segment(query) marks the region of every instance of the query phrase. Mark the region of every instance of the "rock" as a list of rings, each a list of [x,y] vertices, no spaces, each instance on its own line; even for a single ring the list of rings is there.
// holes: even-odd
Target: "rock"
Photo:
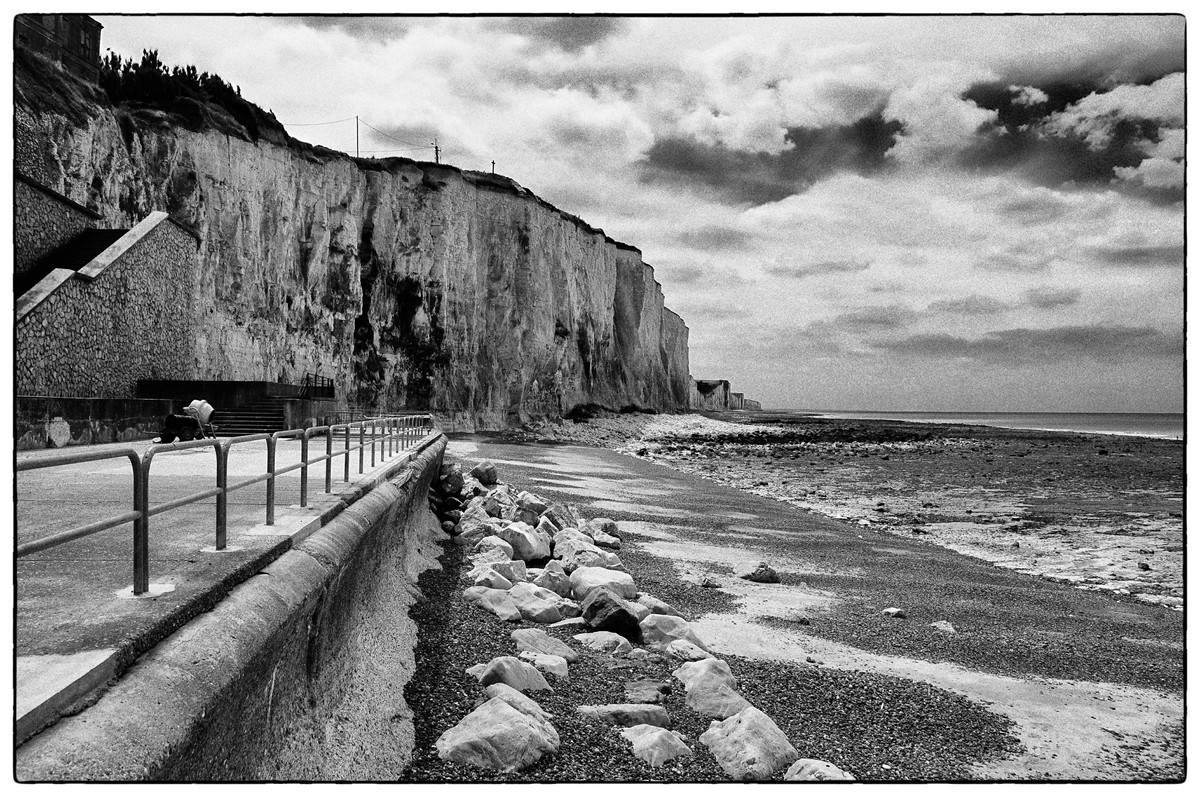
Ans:
[[[753,568],[738,572],[738,576],[743,579],[759,583],[780,583],[780,578],[777,572],[765,562],[760,562]]]
[[[490,547],[478,552],[472,552],[469,558],[473,568],[478,568],[483,565],[495,562],[505,562],[512,561],[511,556],[506,554],[502,548],[496,547]],[[497,537],[486,537],[482,539],[500,539]]]
[[[549,507],[548,503],[540,497],[527,491],[522,491],[517,496],[515,501],[518,506],[533,512],[538,516],[542,515]]]
[[[593,536],[598,533],[610,536],[615,538],[619,541],[623,540],[623,537],[619,530],[618,524],[610,519],[606,518],[594,518],[585,524],[585,532]]]
[[[700,578],[699,585],[703,588],[720,588],[722,585],[718,578],[710,574],[706,574]]]
[[[570,574],[570,580],[573,596],[578,600],[584,600],[592,590],[602,587],[607,587],[620,597],[628,599],[633,598],[637,591],[632,577],[627,573],[606,568],[590,567],[580,567]]]
[[[597,631],[599,632],[582,633],[574,635],[574,639],[592,649],[617,655],[627,653],[634,648],[629,641],[617,634],[605,631]]]
[[[500,656],[493,659],[486,664],[479,664],[467,669],[467,673],[477,678],[483,687],[495,683],[504,683],[521,692],[542,690],[553,691],[538,669],[514,656]]]
[[[625,682],[624,693],[627,701],[631,703],[661,703],[664,695],[671,691],[670,683],[649,679],[638,679]]]
[[[519,560],[508,560],[504,561],[490,561],[475,565],[469,575],[473,577],[485,570],[489,569],[493,570],[501,575],[514,585],[527,580],[527,569],[525,563]]]
[[[519,654],[519,658],[528,662],[541,672],[548,673],[564,679],[568,678],[568,662],[564,657],[555,655],[528,651],[524,651]]]
[[[941,631],[952,634],[957,633],[955,628],[950,622],[941,620],[930,623],[930,626]]]
[[[672,642],[679,640],[685,640],[702,649],[708,649],[683,618],[671,615],[650,614],[639,623],[642,638],[647,647],[656,650],[663,650]]]
[[[583,548],[599,550],[590,537],[572,528],[557,531],[552,537],[552,546],[555,558],[560,559],[574,550],[581,547]]]
[[[1144,571],[1150,571],[1151,567],[1149,563],[1142,561],[1144,562],[1139,562],[1137,566],[1138,566],[1139,570]]]
[[[498,698],[525,714],[548,721],[552,715],[545,711],[536,701],[505,683],[498,682],[487,686],[484,690],[487,699]]]
[[[560,628],[583,631],[586,629],[586,623],[581,616],[574,616],[555,623],[549,624],[549,627]]]
[[[620,549],[621,545],[621,541],[617,538],[599,531],[593,533],[592,538],[596,545],[605,548],[609,548],[615,550]]]
[[[587,547],[575,547],[562,557],[561,561],[566,573],[572,573],[581,567],[596,567],[614,570],[623,570],[624,566],[619,557],[614,553],[602,550],[593,545]]]
[[[778,726],[765,714],[752,705],[724,720],[713,724],[699,738],[709,749],[723,770],[732,778],[739,781],[752,780],[767,780],[778,770],[798,759],[798,753]]]
[[[453,496],[462,491],[463,480],[461,471],[456,468],[454,472],[442,476],[442,492],[449,496]]]
[[[473,551],[482,553],[492,549],[496,549],[501,551],[505,554],[505,558],[509,560],[513,559],[513,546],[499,536],[491,535],[479,540],[473,547]]]
[[[677,640],[667,645],[664,652],[675,658],[685,661],[696,661],[708,658],[713,658],[711,654],[691,643],[685,640]]]
[[[882,610],[882,613],[890,617],[897,619],[903,619],[907,617],[906,612],[902,609],[894,607],[889,607]]]
[[[543,513],[543,517],[548,517],[559,529],[570,527],[579,528],[584,525],[584,520],[575,507],[561,504],[553,504]]]
[[[655,767],[679,757],[691,757],[692,750],[684,743],[682,734],[665,728],[652,725],[634,725],[621,730],[621,734],[632,743],[634,756]]]
[[[473,585],[477,587],[484,587],[499,590],[509,590],[513,585],[511,581],[500,573],[492,566],[486,566],[472,572]]]
[[[441,529],[444,533],[452,535],[456,529],[456,524],[449,520],[444,520],[440,525]]]
[[[636,596],[636,601],[645,606],[654,614],[669,615],[682,617],[681,613],[669,604],[649,594],[640,591]]]
[[[802,758],[795,761],[788,769],[782,778],[786,781],[852,781],[856,779],[851,774],[827,762],[815,759]]]
[[[588,718],[601,720],[609,724],[624,727],[644,724],[667,728],[670,727],[670,720],[666,710],[663,706],[655,704],[611,704],[607,705],[580,705],[577,712]]]
[[[577,602],[568,598],[562,598],[560,602],[560,610],[565,618],[581,618],[581,605]]]
[[[587,598],[581,602],[581,615],[591,629],[610,631],[617,633],[636,643],[641,641],[642,634],[637,615],[629,603],[607,587],[599,587],[588,594]]]
[[[492,528],[489,522],[493,520],[479,504],[471,504],[463,513],[457,525],[459,539],[464,541],[460,544],[468,544],[472,545],[479,540],[492,534]]]
[[[652,613],[649,609],[640,603],[635,601],[627,601],[628,604],[633,610],[638,619],[639,623]]]
[[[513,630],[511,636],[519,651],[526,651],[563,657],[568,662],[578,661],[579,653],[561,640],[551,636],[541,629],[533,628]]]
[[[491,486],[497,484],[498,480],[496,465],[490,461],[485,460],[480,462],[470,471],[469,475],[474,478],[481,484],[485,486]]]
[[[491,611],[502,620],[517,622],[521,620],[522,616],[514,601],[507,591],[482,587],[470,587],[463,591],[463,596],[465,600],[486,610]]]
[[[545,512],[543,512],[536,526],[536,529],[546,534],[552,538],[559,531],[564,527],[555,524],[553,521]]]
[[[513,522],[499,531],[497,535],[512,546],[513,552],[513,558],[528,562],[533,560],[549,558],[551,553],[550,548],[550,542],[548,538],[523,522]]]
[[[572,596],[570,579],[561,566],[557,561],[552,560],[531,582],[535,585],[552,591],[565,598]],[[555,565],[557,569],[550,569],[549,564]]]
[[[686,702],[689,708],[702,715],[723,720],[740,712],[751,704],[731,686],[715,677],[695,681],[687,691]]]
[[[499,697],[494,697],[473,711],[439,737],[434,745],[440,758],[478,768],[515,772],[537,762],[544,754],[558,752],[560,742],[557,732],[547,720],[523,712]]]
[[[720,659],[708,658],[699,661],[684,663],[671,674],[683,683],[686,690],[690,691],[694,685],[706,680],[715,680],[736,689],[736,682],[728,664]]]
[[[545,623],[552,623],[564,619],[561,607],[562,598],[558,594],[527,582],[522,582],[513,586],[508,592],[515,604],[523,619],[530,622]]]

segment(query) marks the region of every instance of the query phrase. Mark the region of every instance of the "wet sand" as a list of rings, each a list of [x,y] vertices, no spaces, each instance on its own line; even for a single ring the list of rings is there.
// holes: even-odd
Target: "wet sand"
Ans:
[[[894,421],[826,419],[765,412],[670,416],[617,415],[577,424],[567,422],[524,433],[527,439],[566,440],[607,447],[762,496],[773,498],[827,517],[855,523],[871,533],[916,538],[1008,568],[1092,590],[1106,590],[1177,610],[1183,609],[1183,445],[1179,441]]]

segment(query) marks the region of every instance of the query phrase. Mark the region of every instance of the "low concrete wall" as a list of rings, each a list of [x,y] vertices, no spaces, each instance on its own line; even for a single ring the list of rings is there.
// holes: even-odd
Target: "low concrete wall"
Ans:
[[[123,399],[16,396],[14,439],[17,451],[149,439],[159,435],[166,414],[180,411],[180,407],[169,401],[157,399]]]
[[[417,595],[416,577],[435,563],[444,535],[427,505],[427,491],[441,464],[446,438],[439,436],[326,526],[234,590],[214,610],[196,618],[142,658],[94,706],[40,733],[16,750],[16,773],[19,781],[246,780],[396,780],[412,755],[413,725],[402,691],[413,672],[416,629],[407,612]]]

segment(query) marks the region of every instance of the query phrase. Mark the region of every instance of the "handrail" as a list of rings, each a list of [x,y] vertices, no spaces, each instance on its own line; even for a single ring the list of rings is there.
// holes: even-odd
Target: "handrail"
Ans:
[[[307,507],[308,466],[322,461],[326,464],[325,493],[332,493],[332,459],[344,456],[343,481],[350,482],[350,459],[352,452],[359,451],[359,474],[364,473],[364,450],[370,446],[372,469],[376,464],[376,445],[380,446],[380,463],[409,448],[410,444],[435,429],[431,415],[401,415],[387,414],[351,423],[246,435],[223,439],[211,438],[182,442],[153,444],[140,455],[132,448],[95,452],[82,450],[16,460],[17,472],[123,457],[130,459],[133,476],[133,509],[115,516],[40,538],[17,546],[15,555],[19,558],[130,522],[134,525],[133,594],[140,595],[149,590],[149,519],[153,516],[212,497],[217,499],[215,517],[215,550],[227,549],[228,493],[266,481],[266,525],[275,525],[275,481],[279,476],[300,469],[301,507]],[[215,486],[153,506],[149,502],[151,466],[157,454],[212,447],[216,455]],[[228,479],[228,455],[233,446],[260,441],[267,442],[266,473],[229,484]],[[276,467],[277,440],[298,437],[301,441],[301,461],[285,467]],[[310,459],[308,452],[310,438],[319,434],[326,435],[326,453]],[[340,428],[344,444],[341,451],[333,452],[333,440]],[[351,446],[351,428],[359,429],[359,445]]]

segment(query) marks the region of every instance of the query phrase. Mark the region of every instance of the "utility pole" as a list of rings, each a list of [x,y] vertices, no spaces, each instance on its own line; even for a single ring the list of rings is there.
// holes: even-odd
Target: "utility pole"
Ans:
[[[493,160],[491,161],[492,169],[492,173],[494,176],[495,172],[495,161]]]
[[[437,139],[436,136],[432,143],[435,150],[435,163],[440,164],[440,149],[437,143]]]
[[[355,119],[356,123],[356,157],[359,157],[359,117],[356,115]]]

